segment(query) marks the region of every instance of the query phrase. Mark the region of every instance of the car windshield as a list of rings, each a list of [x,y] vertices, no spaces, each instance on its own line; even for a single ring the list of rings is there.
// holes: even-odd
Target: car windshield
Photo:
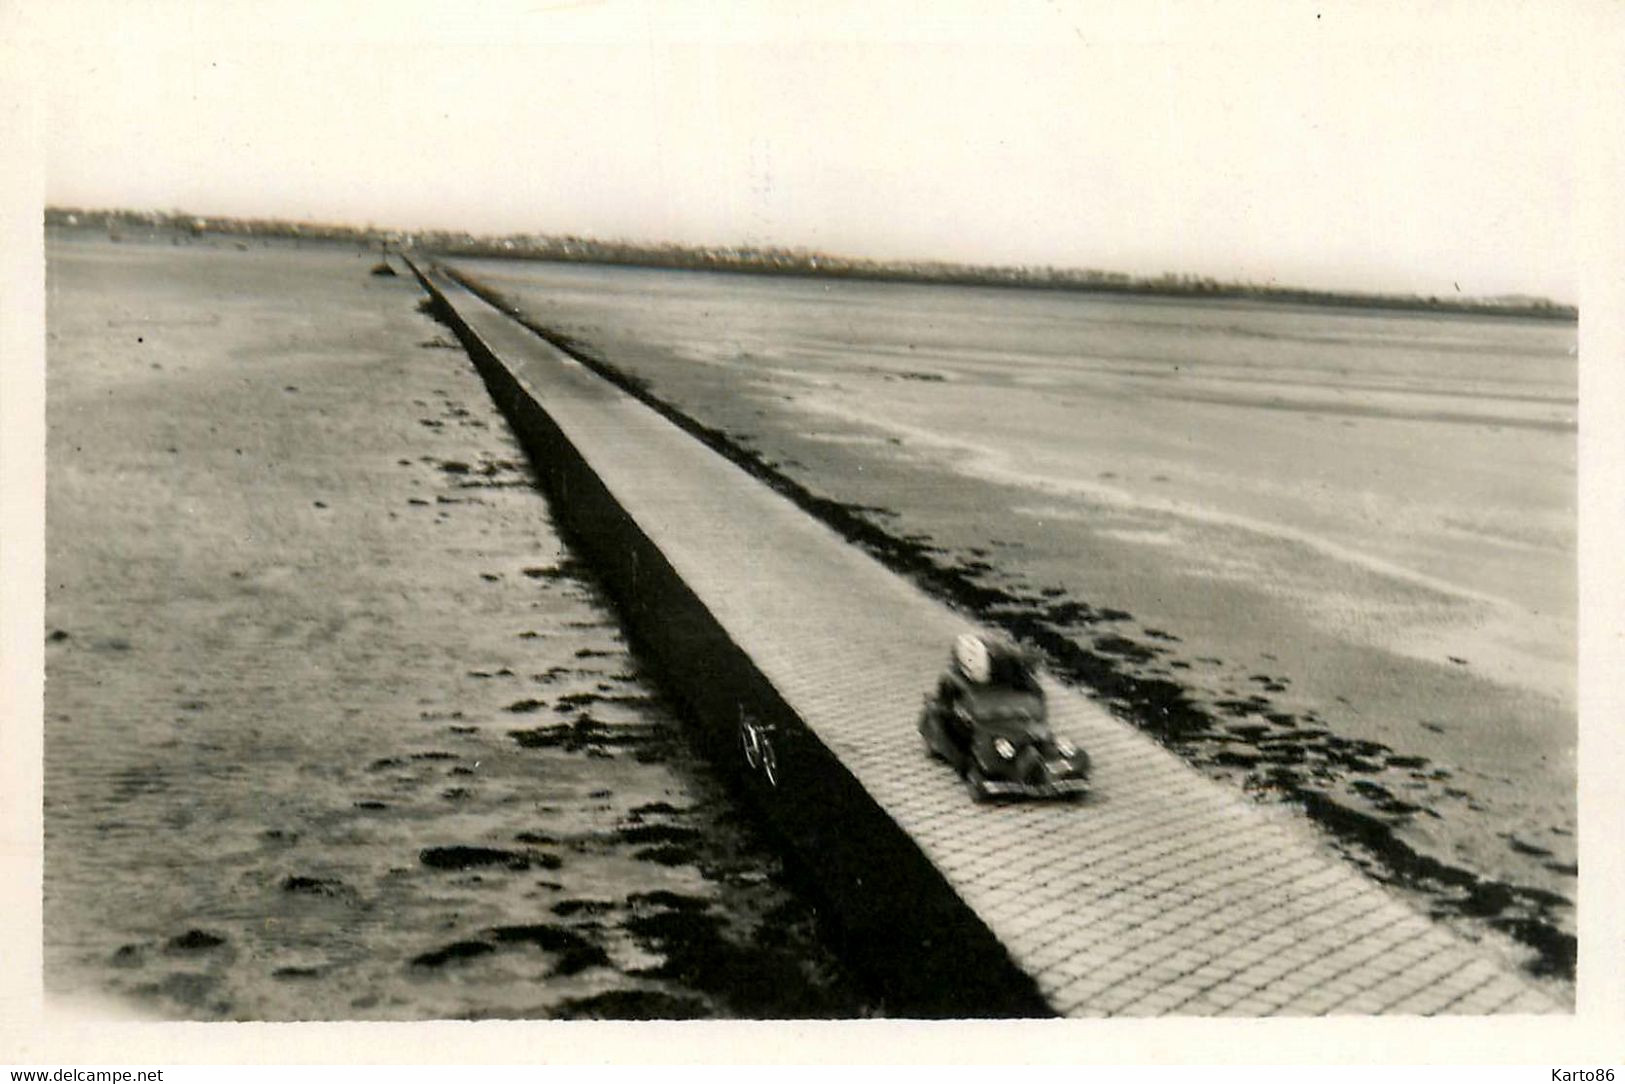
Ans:
[[[1029,665],[1020,656],[1012,653],[998,652],[991,655],[988,685],[1038,695],[1040,691]]]

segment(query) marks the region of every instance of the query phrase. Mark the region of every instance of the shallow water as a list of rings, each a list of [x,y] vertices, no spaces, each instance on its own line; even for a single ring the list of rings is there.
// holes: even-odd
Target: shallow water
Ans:
[[[152,1016],[213,1019],[516,1017],[852,1016],[876,1011],[825,946],[813,907],[790,890],[772,849],[684,740],[679,722],[629,649],[590,574],[570,557],[517,449],[464,354],[416,306],[421,295],[409,278],[368,275],[374,256],[331,247],[126,244],[67,234],[49,241],[45,935],[47,991],[60,995],[109,994]]]
[[[1338,834],[1348,853],[1475,937],[1485,917],[1538,951],[1531,967],[1560,975],[1571,966],[1575,880],[1576,364],[1572,323],[1269,305],[458,260],[540,323],[629,374],[732,446],[881,532],[932,587],[1017,632],[1068,648],[1067,675],[1210,770],[1268,799],[1300,802]]]

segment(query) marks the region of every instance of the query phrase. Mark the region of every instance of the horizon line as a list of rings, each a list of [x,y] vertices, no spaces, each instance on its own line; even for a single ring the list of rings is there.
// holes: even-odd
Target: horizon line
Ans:
[[[1540,295],[1517,292],[1489,295],[1431,295],[1301,286],[1273,280],[1262,283],[1172,271],[1149,275],[1054,264],[978,264],[923,257],[882,259],[849,256],[793,245],[734,242],[692,243],[535,232],[483,233],[456,227],[406,228],[338,221],[198,213],[182,209],[88,208],[46,203],[43,209],[44,225],[73,226],[66,218],[118,219],[149,226],[245,233],[250,236],[297,236],[307,231],[315,238],[416,247],[420,238],[460,249],[462,255],[674,269],[855,278],[944,284],[1149,294],[1190,298],[1231,298],[1337,304],[1354,307],[1578,319],[1578,306]]]

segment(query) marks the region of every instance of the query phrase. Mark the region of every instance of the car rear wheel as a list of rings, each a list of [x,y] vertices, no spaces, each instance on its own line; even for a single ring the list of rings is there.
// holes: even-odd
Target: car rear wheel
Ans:
[[[979,803],[987,802],[989,796],[985,788],[986,778],[980,766],[973,762],[968,765],[965,775],[965,781],[973,800]]]
[[[935,757],[942,758],[942,753],[939,747],[938,726],[928,711],[923,713],[917,729],[929,754]]]

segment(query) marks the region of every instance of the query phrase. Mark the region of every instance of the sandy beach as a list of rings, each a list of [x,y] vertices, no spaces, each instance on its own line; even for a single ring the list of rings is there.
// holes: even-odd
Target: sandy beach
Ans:
[[[1531,970],[1562,986],[1572,976],[1575,878],[1575,328],[1554,322],[1331,311],[1309,308],[460,260],[459,266],[509,298],[532,321],[680,411],[738,459],[799,489],[805,500],[932,590],[1046,648],[1060,673],[1211,771],[1267,800],[1299,803],[1353,860],[1470,936],[1509,941]]]
[[[49,238],[47,685],[45,712],[45,947],[47,992],[62,997],[110,996],[140,1014],[169,1018],[278,1020],[572,1017],[856,1016],[875,1012],[828,950],[812,907],[792,889],[774,851],[686,743],[679,722],[626,643],[594,580],[555,532],[546,503],[466,357],[418,307],[423,294],[409,277],[369,274],[377,255],[334,246],[61,234]]]

